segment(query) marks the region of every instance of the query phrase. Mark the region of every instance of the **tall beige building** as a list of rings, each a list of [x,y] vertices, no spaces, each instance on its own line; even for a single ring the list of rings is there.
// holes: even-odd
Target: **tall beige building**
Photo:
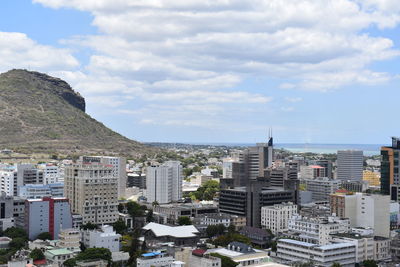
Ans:
[[[105,165],[100,163],[81,163],[68,166],[65,169],[64,190],[64,194],[70,201],[72,212],[82,215],[84,225],[89,222],[97,224],[107,224],[114,223],[118,218],[118,180],[113,173],[113,167],[109,165]]]

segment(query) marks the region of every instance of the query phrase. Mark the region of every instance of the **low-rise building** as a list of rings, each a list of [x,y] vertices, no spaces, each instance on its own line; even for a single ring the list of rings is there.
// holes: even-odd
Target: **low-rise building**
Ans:
[[[334,263],[338,263],[344,267],[353,267],[356,262],[356,249],[354,244],[348,243],[336,243],[321,245],[289,239],[279,239],[277,243],[277,256],[281,262],[286,264],[293,263],[308,263],[310,262],[315,266],[331,267]]]
[[[67,260],[76,256],[76,253],[70,250],[63,248],[59,248],[61,249],[54,249],[46,250],[44,253],[46,259],[54,262],[60,266],[62,266],[62,263]]]
[[[221,267],[221,259],[217,257],[214,257],[209,254],[204,254],[207,252],[204,250],[200,249],[196,249],[194,250],[193,250],[190,256],[189,261],[187,266],[206,267]]]
[[[254,245],[263,248],[269,247],[271,243],[273,236],[265,230],[263,229],[248,226],[244,226],[240,231],[240,235],[241,234],[247,237],[251,240],[252,245]]]
[[[151,266],[158,267],[166,267],[164,266],[170,267],[174,261],[174,258],[165,253],[161,252],[151,252],[149,253],[145,253],[140,256],[137,260],[136,266],[139,267],[153,267]]]
[[[291,217],[298,212],[298,206],[290,202],[288,203],[276,204],[272,206],[266,206],[261,208],[261,226],[265,229],[269,229],[275,236],[278,232],[287,231],[288,222]]]
[[[22,198],[29,199],[40,199],[44,197],[63,197],[64,195],[64,184],[62,183],[54,183],[52,184],[29,184],[22,186],[18,188],[18,196]]]
[[[318,177],[320,178],[312,179],[305,179],[300,181],[305,185],[306,192],[307,191],[313,192],[312,193],[312,200],[315,201],[329,201],[329,195],[334,193],[340,188],[341,182],[340,180],[328,179],[330,178],[324,177]]]
[[[159,243],[173,242],[177,246],[192,246],[196,245],[199,240],[199,232],[193,225],[177,226],[170,226],[154,223],[149,223],[142,228],[142,232],[146,242],[149,247],[155,246]]]
[[[82,233],[82,240],[85,246],[89,248],[106,248],[110,250],[112,252],[118,252],[120,247],[119,244],[119,240],[120,242],[121,235],[116,233],[113,229],[113,227],[109,225],[103,225],[100,230],[83,230]]]

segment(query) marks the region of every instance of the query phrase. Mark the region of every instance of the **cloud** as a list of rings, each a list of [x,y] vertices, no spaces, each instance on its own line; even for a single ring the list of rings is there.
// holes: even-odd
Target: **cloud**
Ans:
[[[19,68],[39,70],[47,71],[48,70],[63,70],[74,69],[79,66],[79,62],[68,49],[64,49],[56,48],[39,44],[23,33],[11,32],[0,32],[0,71],[6,71],[12,68]]]
[[[68,64],[64,70],[57,68],[59,74],[70,82],[96,105],[102,102],[95,99],[118,95],[114,105],[120,109],[110,111],[128,114],[147,124],[156,123],[167,125],[184,125],[196,127],[205,126],[217,128],[221,125],[236,125],[218,114],[225,113],[237,115],[236,126],[245,119],[249,128],[261,121],[254,122],[252,107],[259,111],[275,107],[278,112],[291,111],[292,107],[281,108],[272,105],[271,87],[264,91],[247,89],[246,81],[258,79],[284,81],[276,88],[326,92],[353,85],[373,86],[386,83],[398,75],[376,70],[371,67],[376,62],[394,59],[400,55],[392,40],[378,30],[396,27],[400,21],[400,8],[396,0],[214,0],[189,0],[183,1],[149,0],[33,0],[33,2],[52,8],[72,8],[93,14],[93,24],[100,32],[96,35],[75,37],[61,42],[65,47],[88,48],[92,51],[88,64],[78,70],[71,70],[74,64]],[[197,114],[204,114],[200,107],[211,109],[206,120]],[[150,113],[139,119],[137,107]],[[290,103],[302,101],[298,96],[284,99]],[[130,100],[140,103],[132,108],[125,106]],[[184,109],[168,112],[167,108],[171,108],[184,105]],[[373,35],[367,33],[371,29],[377,29]]]

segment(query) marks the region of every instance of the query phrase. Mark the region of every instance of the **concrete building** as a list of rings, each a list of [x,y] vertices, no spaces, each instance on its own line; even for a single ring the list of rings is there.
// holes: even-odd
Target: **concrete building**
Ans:
[[[182,167],[179,161],[166,161],[163,165],[159,166],[155,166],[147,167],[146,172],[146,194],[147,202],[150,203],[156,201],[160,204],[164,204],[179,201],[182,197]]]
[[[171,267],[173,266],[174,258],[165,253],[159,252],[148,252],[150,253],[145,253],[140,256],[142,257],[137,258],[136,266],[139,267],[153,267],[151,266],[158,267]]]
[[[288,222],[291,217],[298,212],[298,206],[290,202],[288,203],[276,204],[272,206],[265,206],[261,208],[261,224],[262,228],[272,230],[270,231],[276,236],[279,232],[286,231],[288,226]]]
[[[81,234],[79,230],[71,228],[69,229],[65,229],[61,230],[58,236],[58,240],[57,246],[60,248],[64,248],[77,253],[81,252],[80,245],[81,238]]]
[[[98,156],[83,156],[79,158],[82,163],[97,163],[111,166],[112,174],[114,178],[116,178],[118,186],[118,191],[117,193],[119,198],[125,197],[125,192],[127,183],[126,164],[126,159],[121,157]]]
[[[277,256],[281,261],[283,263],[308,263],[310,262],[315,266],[331,267],[334,263],[338,263],[344,267],[353,267],[356,262],[356,249],[354,244],[348,243],[338,243],[323,245],[321,245],[289,239],[279,239],[277,243]]]
[[[315,164],[324,168],[325,170],[325,177],[332,178],[333,178],[332,167],[332,161],[330,160],[320,159],[315,162]]]
[[[304,217],[300,215],[296,215],[289,219],[288,226],[288,231],[283,234],[305,242],[323,245],[329,244],[331,242],[330,237],[331,234],[341,233],[345,233],[350,231],[350,223],[348,219],[340,218],[332,216],[330,217],[322,217],[312,218]]]
[[[261,207],[266,206],[271,206],[275,204],[279,204],[285,202],[296,202],[296,196],[297,190],[287,189],[280,187],[265,187],[263,181],[251,181],[247,187],[239,187],[232,189],[221,190],[219,200],[219,209],[221,213],[231,214],[246,217],[247,226],[260,227],[261,223]]]
[[[140,189],[146,189],[146,175],[141,173],[128,173],[127,176],[127,181],[128,187],[136,187]]]
[[[120,251],[119,246],[121,235],[116,233],[113,229],[113,227],[109,225],[103,225],[100,230],[83,230],[82,233],[82,241],[86,247],[91,248],[106,248],[110,250],[112,252],[116,252]]]
[[[14,200],[12,196],[7,196],[5,192],[1,192],[0,199],[0,229],[3,231],[7,229],[8,228],[15,226],[15,221],[13,215]]]
[[[189,262],[188,262],[187,266],[206,267],[221,267],[221,259],[217,257],[214,257],[208,254],[204,254],[207,252],[204,250],[200,249],[197,249],[193,250],[189,258]]]
[[[359,234],[353,233],[341,233],[339,234],[334,234],[331,236],[332,240],[332,242],[337,243],[349,243],[354,245],[356,250],[356,252],[355,257],[356,257],[355,261],[356,263],[360,263],[365,260],[375,260],[374,253],[375,245],[373,236],[364,236]]]
[[[57,237],[62,229],[72,228],[72,217],[69,203],[67,198],[52,198],[46,197],[42,199],[30,199],[25,201],[25,229],[28,234],[29,239],[33,240],[40,234],[44,232],[49,232],[53,239]]]
[[[199,232],[193,225],[177,226],[171,226],[154,223],[149,223],[142,228],[142,232],[145,239],[146,243],[149,247],[156,246],[160,243],[173,242],[177,246],[192,246],[196,245],[199,240]]]
[[[300,178],[303,179],[313,179],[321,177],[327,177],[326,172],[325,174],[326,169],[324,167],[317,165],[312,165],[308,166],[300,166]]]
[[[360,193],[351,194],[339,193],[330,195],[330,200],[331,212],[341,217],[349,218],[351,227],[356,227],[373,228],[376,236],[389,237],[390,233],[390,196]]]
[[[305,190],[308,191],[312,192],[312,201],[316,202],[319,201],[329,201],[329,195],[334,193],[335,191],[339,189],[341,185],[341,181],[340,180],[336,180],[330,179],[326,177],[321,177],[323,178],[309,179],[301,180],[301,183],[305,185]]]
[[[19,187],[18,192],[18,196],[22,198],[29,199],[40,199],[44,197],[63,197],[64,195],[64,184],[62,183],[55,183],[53,184],[29,184]]]
[[[219,248],[211,249],[207,250],[206,254],[217,253],[223,256],[228,257],[235,262],[238,263],[237,267],[250,266],[255,266],[263,264],[272,261],[268,255],[268,252],[262,250],[256,249],[246,244],[238,242],[230,242],[226,248]]]
[[[74,213],[81,214],[83,224],[90,222],[96,224],[110,224],[116,222],[118,219],[118,180],[113,173],[113,166],[96,163],[87,163],[85,164],[75,164],[65,167],[64,195],[70,200],[72,211]]]
[[[51,184],[58,183],[62,182],[60,178],[60,175],[58,166],[51,164],[39,164],[37,168],[43,172],[43,184]]]
[[[342,180],[355,180],[359,181],[362,180],[363,174],[363,151],[355,150],[339,150],[337,153],[337,179]]]
[[[297,182],[298,174],[297,176],[297,171],[295,168],[285,167],[271,167],[266,170],[266,175],[265,175],[269,180],[270,186],[280,187],[284,187],[285,183],[288,181],[292,180],[296,180]]]
[[[59,266],[62,266],[63,262],[67,260],[76,256],[76,253],[70,250],[63,248],[58,248],[56,249],[50,249],[45,251],[44,254],[45,258],[50,261],[53,262]]]

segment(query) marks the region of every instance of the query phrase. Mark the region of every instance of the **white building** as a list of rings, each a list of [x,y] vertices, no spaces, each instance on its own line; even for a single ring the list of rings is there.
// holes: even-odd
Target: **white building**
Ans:
[[[13,185],[16,180],[14,177],[14,170],[11,169],[5,170],[4,169],[0,171],[0,189],[1,191],[6,193],[8,196],[12,196],[16,195],[17,193],[17,185]],[[15,194],[14,193],[15,190]]]
[[[361,181],[363,176],[363,151],[355,150],[339,150],[337,153],[337,179],[344,180],[354,180]]]
[[[89,248],[106,248],[110,250],[112,252],[118,252],[119,250],[119,246],[121,235],[116,233],[113,229],[113,227],[109,225],[103,225],[100,230],[83,230],[82,233],[82,240],[85,246]]]
[[[208,254],[205,254],[206,250],[196,249],[190,254],[189,259],[189,261],[187,266],[202,267],[221,267],[221,259],[217,257],[214,257]]]
[[[29,184],[22,186],[18,188],[18,196],[22,198],[29,199],[39,199],[45,197],[63,197],[64,195],[64,184],[62,183],[55,183],[53,184]]]
[[[163,165],[159,166],[155,166],[147,167],[146,178],[146,194],[147,202],[150,203],[156,201],[160,204],[164,204],[179,201],[182,197],[182,167],[179,161],[166,161]]]
[[[358,263],[361,262],[365,260],[375,260],[374,253],[375,244],[373,236],[363,236],[359,234],[351,233],[343,233],[341,234],[336,234],[332,235],[332,242],[337,243],[350,243],[354,245],[356,250],[356,254],[355,255],[356,259],[354,260]]]
[[[298,206],[294,204],[289,202],[289,203],[276,204],[272,206],[266,206],[261,208],[261,226],[266,229],[269,229],[275,236],[279,232],[286,231],[288,226],[288,222],[294,214],[296,214],[298,210]]]
[[[346,217],[345,219],[336,217],[326,217],[312,218],[304,217],[300,215],[295,215],[288,221],[288,231],[284,234],[286,234],[302,241],[321,245],[325,245],[330,243],[330,235],[338,233],[345,233],[350,231],[350,222]]]
[[[62,230],[59,234],[59,239],[57,245],[57,247],[62,248],[64,248],[77,253],[81,252],[80,245],[81,238],[81,234],[79,230],[71,228],[70,229],[66,229]]]
[[[38,165],[38,168],[43,171],[43,184],[52,184],[60,182],[60,175],[58,166],[50,164],[42,164]]]
[[[282,263],[299,262],[307,263],[312,262],[313,266],[318,266],[331,267],[334,263],[338,263],[344,267],[353,267],[356,262],[356,252],[355,245],[350,243],[337,243],[324,245],[320,245],[289,239],[279,239],[277,243],[277,256],[281,261]]]
[[[142,254],[142,257],[138,258],[137,257],[137,261],[136,266],[139,267],[153,267],[151,266],[158,267],[170,267],[173,265],[174,259],[173,257],[161,252],[152,252],[148,253]]]
[[[325,168],[318,165],[314,165],[306,166],[302,165],[301,167],[300,165],[300,178],[303,179],[314,179],[320,177],[327,177],[327,175],[325,172]]]
[[[390,231],[390,195],[367,194],[363,193],[347,194],[341,194],[337,193],[330,196],[331,212],[336,214],[341,217],[349,218],[352,227],[373,228],[375,236],[389,237]]]

